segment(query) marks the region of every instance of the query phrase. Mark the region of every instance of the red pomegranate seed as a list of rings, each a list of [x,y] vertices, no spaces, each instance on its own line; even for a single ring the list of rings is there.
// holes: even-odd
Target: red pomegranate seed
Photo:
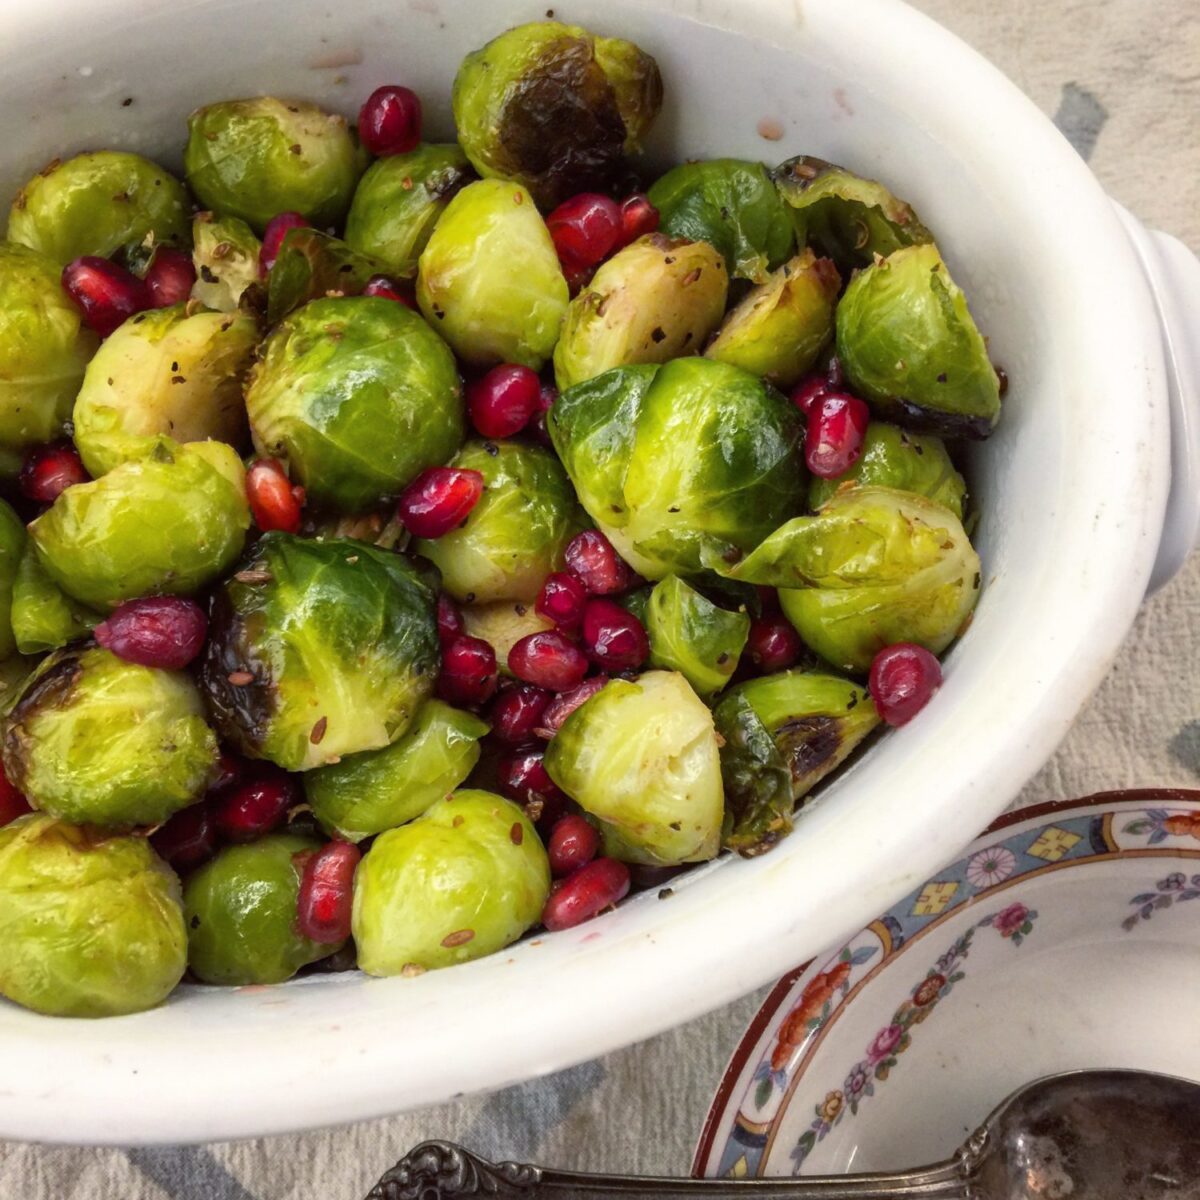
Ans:
[[[564,553],[567,568],[578,577],[590,595],[609,595],[623,591],[630,587],[634,579],[633,573],[621,558],[605,535],[597,530],[585,530],[572,539]]]
[[[358,128],[360,140],[369,153],[378,157],[389,156],[414,150],[421,138],[422,111],[419,97],[406,86],[385,85],[374,90],[361,107],[358,119]]]
[[[459,609],[452,599],[448,594],[441,592],[438,597],[437,608],[437,618],[439,639],[443,648],[450,644],[466,632],[465,622]]]
[[[150,294],[152,306],[156,308],[168,307],[188,301],[196,278],[196,272],[191,255],[171,246],[161,245],[155,251],[149,267],[144,277],[144,282]]]
[[[542,384],[540,391],[537,410],[527,427],[528,432],[539,442],[547,446],[552,446],[552,441],[549,434],[547,424],[547,415],[557,400],[559,394],[557,388],[550,384]]]
[[[278,530],[290,533],[298,533],[302,518],[302,490],[292,486],[280,462],[272,458],[262,458],[254,462],[246,473],[246,488],[248,501],[257,526],[264,532]]]
[[[214,793],[223,791],[246,777],[251,768],[247,761],[229,752],[222,752],[219,757],[215,775],[209,786],[209,792]]]
[[[558,630],[536,632],[521,638],[508,653],[508,667],[517,678],[551,691],[560,692],[574,688],[581,683],[588,670],[588,660],[582,650]]]
[[[264,769],[260,774],[234,787],[213,801],[213,817],[218,833],[227,840],[233,842],[248,842],[273,831],[283,822],[289,809],[299,802],[298,790],[291,777],[281,771]]]
[[[83,314],[84,322],[102,337],[106,337],[130,317],[153,306],[151,294],[145,283],[126,269],[107,259],[93,256],[83,256],[66,265],[62,273],[62,285]]]
[[[590,599],[583,613],[581,637],[584,648],[592,661],[602,668],[616,672],[635,669],[644,663],[649,654],[649,642],[645,628],[635,615],[613,601],[605,599]]]
[[[590,677],[576,687],[555,697],[543,713],[538,735],[548,739],[553,737],[572,713],[605,686],[610,681],[608,676],[601,674]]]
[[[619,244],[624,246],[647,234],[654,232],[658,228],[660,217],[659,212],[643,193],[633,193],[620,205],[621,228]]]
[[[486,703],[495,692],[497,685],[497,661],[493,647],[483,639],[462,635],[444,648],[442,665],[436,687],[438,696],[447,703],[474,706]]]
[[[574,575],[564,572],[554,572],[546,578],[535,605],[536,612],[551,621],[561,629],[571,630],[577,628],[581,620],[588,595],[581,581]]]
[[[26,452],[18,481],[21,492],[27,499],[44,504],[51,504],[67,487],[87,481],[89,477],[84,469],[78,453],[70,442],[58,442],[33,448]]]
[[[411,309],[415,307],[413,300],[401,289],[401,285],[386,275],[379,274],[371,277],[364,286],[362,295],[387,299],[403,304]]]
[[[207,619],[203,610],[194,601],[176,596],[151,596],[124,602],[104,621],[95,627],[94,635],[97,642],[123,660],[145,666],[169,670],[181,670],[194,660],[202,648],[207,632]]]
[[[350,936],[353,876],[362,855],[356,845],[341,841],[332,841],[308,857],[303,868],[297,902],[297,931],[304,937],[321,944],[331,944],[343,941]]]
[[[942,683],[942,671],[938,659],[927,649],[911,643],[896,643],[878,652],[871,663],[868,688],[881,718],[889,726],[902,726],[912,719],[928,702]]]
[[[32,809],[23,793],[12,784],[0,764],[0,826],[6,825],[19,817],[29,813]]]
[[[600,836],[596,828],[581,815],[573,814],[562,817],[554,826],[546,845],[552,874],[556,877],[570,876],[595,858],[600,846]]]
[[[216,851],[217,833],[210,806],[201,801],[176,813],[150,837],[151,844],[161,857],[176,870],[193,867],[208,859]]]
[[[524,683],[503,688],[493,702],[488,717],[492,733],[502,741],[512,745],[518,745],[532,741],[541,723],[542,716],[551,700],[551,694],[541,689]]]
[[[587,864],[563,882],[562,887],[549,897],[543,910],[542,922],[547,930],[557,931],[577,926],[617,903],[627,895],[631,883],[629,869],[625,864],[610,858],[597,858]]]
[[[782,615],[771,614],[759,617],[752,622],[746,645],[746,651],[752,663],[763,673],[772,673],[785,670],[795,665],[803,651],[803,643],[795,629]]]
[[[806,462],[812,474],[822,478],[834,478],[841,475],[850,468],[860,455],[870,416],[868,405],[860,399],[845,393],[828,393],[816,401],[809,410],[805,444]]]
[[[825,375],[814,374],[806,377],[791,390],[790,397],[791,401],[804,416],[808,417],[814,404],[829,394],[832,389],[829,380]]]
[[[502,364],[493,368],[469,385],[467,396],[470,419],[477,431],[486,438],[505,438],[517,433],[526,426],[537,411],[540,403],[541,383],[536,374],[530,368],[514,364]]]
[[[600,263],[617,245],[622,232],[622,209],[613,199],[598,193],[580,193],[566,200],[548,215],[546,222],[560,259],[568,264],[588,267]]]
[[[265,278],[269,273],[275,262],[286,236],[292,229],[310,227],[311,223],[298,212],[286,211],[274,215],[265,227],[259,256],[260,268],[260,275]]]
[[[563,795],[546,772],[542,752],[526,750],[510,754],[499,761],[497,772],[497,781],[502,794],[519,803],[525,804],[538,800],[559,799]]]
[[[461,525],[475,507],[483,493],[484,477],[480,471],[447,467],[434,467],[423,471],[403,491],[399,499],[398,516],[413,537],[433,539],[440,537]]]

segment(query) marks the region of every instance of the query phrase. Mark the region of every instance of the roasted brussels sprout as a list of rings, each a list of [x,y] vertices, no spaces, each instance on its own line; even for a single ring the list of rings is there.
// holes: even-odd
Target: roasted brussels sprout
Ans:
[[[795,243],[791,216],[762,163],[730,159],[718,159],[682,164],[665,173],[651,188],[647,196],[660,213],[660,231],[670,237],[707,241],[724,256],[730,274],[759,284],[792,255]]]
[[[385,267],[380,261],[351,249],[344,241],[310,227],[298,227],[287,232],[269,273],[267,319],[268,325],[272,326],[309,301],[329,297],[359,295],[372,276],[382,273]]]
[[[157,824],[201,796],[217,763],[217,741],[205,722],[200,694],[188,675],[129,663],[97,646],[59,650],[44,660],[28,681],[3,725],[3,759],[6,776],[42,811],[73,822],[115,828]]]
[[[59,648],[86,635],[102,619],[100,615],[71,599],[46,574],[32,546],[27,545],[21,557],[11,592],[11,628],[17,650],[22,654],[36,654]]]
[[[935,436],[923,436],[882,421],[872,421],[868,427],[860,457],[846,473],[833,479],[812,477],[809,486],[809,506],[814,510],[821,508],[837,490],[849,482],[861,485],[880,485],[925,496],[949,509],[962,521],[967,488],[964,479],[954,466],[941,440]]]
[[[331,834],[354,843],[400,825],[422,814],[435,802],[447,796],[467,778],[480,756],[479,742],[489,727],[475,716],[431,698],[422,707],[404,736],[383,749],[348,756],[337,763],[306,772],[304,784],[307,801],[324,829]]]
[[[404,826],[380,834],[360,864],[355,879],[352,927],[361,969],[378,976],[415,973],[481,957],[508,946],[538,920],[549,892],[550,873],[546,854],[534,828],[520,807],[490,792],[464,789],[436,802],[424,815]]]
[[[405,733],[432,687],[439,660],[434,591],[409,562],[397,554],[351,540],[310,541],[279,532],[262,536],[248,561],[215,595],[202,675],[212,717],[224,739],[252,757],[266,758],[289,770],[305,770],[336,761],[343,756],[388,745]]]
[[[193,222],[193,262],[197,276],[191,295],[202,304],[215,311],[228,313],[237,311],[248,288],[259,286],[261,242],[245,222],[235,217],[217,218],[212,212],[198,213]]]
[[[570,304],[554,354],[555,380],[561,390],[618,366],[640,363],[663,363],[682,354],[697,353],[724,313],[729,282],[723,259],[708,243],[674,240],[653,233],[622,249],[599,268],[591,282]]]
[[[629,563],[649,580],[698,572],[704,555],[729,556],[754,547],[787,517],[801,511],[806,483],[800,444],[803,432],[797,411],[782,395],[741,369],[705,358],[682,358],[662,366],[619,367],[564,392],[548,414],[549,433],[583,505]]]
[[[736,668],[750,629],[750,618],[745,612],[732,612],[719,607],[678,577],[669,575],[655,586],[648,599],[644,619],[650,641],[650,662],[653,666],[680,672],[700,697],[711,697],[724,688]]]
[[[188,316],[184,304],[140,313],[129,319],[105,341],[89,365],[73,411],[74,439],[86,469],[97,478],[122,463],[145,455],[163,434],[182,444],[211,438],[238,446],[245,438],[246,420],[241,388],[258,340],[256,323],[247,315],[201,312]]]
[[[461,610],[467,634],[488,642],[494,649],[499,670],[502,675],[511,675],[507,665],[508,654],[517,641],[526,636],[553,628],[553,623],[537,613],[533,605],[525,601],[504,600],[492,603],[467,605]]]
[[[304,857],[319,850],[319,842],[287,833],[264,836],[252,844],[227,847],[189,876],[182,894],[187,925],[188,965],[197,978],[209,984],[230,985],[272,984],[287,981],[302,967],[336,952],[342,943],[321,944],[304,937],[296,930],[297,902]]]
[[[361,297],[313,300],[277,327],[264,344],[261,359],[251,374],[246,400],[255,445],[261,453],[282,456],[290,464],[292,478],[304,486],[311,503],[347,513],[364,512],[396,494],[424,468],[446,462],[462,441],[465,417],[457,369],[449,349],[415,312],[387,298]]]
[[[509,30],[465,58],[453,83],[452,104],[460,142],[480,175],[516,180],[527,186],[541,207],[549,209],[579,191],[609,190],[622,174],[626,155],[637,151],[662,103],[662,84],[656,61],[627,40],[596,37],[581,28],[550,21],[522,25]]]
[[[483,366],[512,361],[539,370],[553,351],[570,297],[552,239],[528,192],[519,184],[491,178],[466,185],[450,200],[419,258],[417,296],[422,313],[464,361]]]
[[[841,282],[837,271],[828,259],[817,258],[807,249],[780,267],[763,283],[753,288],[725,319],[718,332],[705,351],[704,356],[738,366],[780,387],[789,387],[810,369],[833,336],[835,306]]]
[[[98,610],[112,608],[125,600],[153,593],[188,594],[222,574],[240,555],[249,521],[242,464],[233,450],[223,443],[208,441],[180,445],[161,437],[147,456],[120,465],[98,480],[69,487],[28,529],[42,566],[64,593]]]
[[[111,835],[34,813],[0,829],[0,994],[29,1009],[50,1016],[99,1017],[139,1012],[160,1004],[179,982],[186,965],[186,939],[178,880],[143,838]]]
[[[722,741],[720,753],[726,800],[726,826],[722,844],[750,857],[767,851],[792,830],[792,811],[818,781],[837,767],[880,721],[868,691],[837,675],[795,670],[751,680],[733,687],[714,709],[714,721]]]
[[[12,622],[15,585],[26,547],[26,534],[24,524],[8,504],[0,499],[0,660],[8,658],[17,648]]]
[[[796,518],[780,528],[728,573],[747,582],[779,588],[782,609],[809,647],[831,664],[846,671],[865,673],[878,650],[898,642],[914,642],[938,654],[960,633],[978,598],[981,565],[956,515],[926,497],[881,486],[851,488],[835,493],[815,516]]]
[[[986,437],[993,429],[1000,413],[999,380],[961,290],[955,285],[935,245],[925,244],[902,249],[855,275],[836,309],[837,350],[849,384],[882,414],[912,426],[946,436]]]
[[[415,542],[413,548],[440,568],[444,588],[459,601],[469,604],[503,600],[533,602],[547,574],[561,568],[566,544],[585,524],[563,470],[552,454],[542,448],[516,442],[469,441],[450,464],[456,468],[478,470],[484,477],[484,494],[463,524],[440,538]]]
[[[711,714],[678,672],[655,670],[630,681],[614,678],[570,715],[546,748],[544,764],[554,782],[602,823],[606,853],[629,862],[657,865],[671,865],[708,860],[718,852],[723,813],[723,796],[717,739]]]
[[[183,185],[166,171],[137,154],[114,151],[84,153],[62,162],[55,160],[24,185],[13,202],[8,221],[8,239],[45,253],[60,267],[83,255],[110,257],[121,251],[131,267],[145,265],[154,246],[164,242],[187,247],[190,234],[190,204]]]
[[[423,144],[413,151],[381,158],[371,165],[357,186],[346,222],[345,240],[353,250],[380,260],[388,273],[404,278],[416,277],[418,260],[440,216],[453,196],[475,176],[460,146],[453,144]]]
[[[832,259],[843,270],[869,266],[877,256],[886,257],[902,247],[933,242],[932,236],[917,218],[911,207],[876,181],[860,177],[843,168],[810,156],[799,156],[782,163],[773,174],[782,198],[790,206],[799,244],[807,244]]]
[[[356,184],[367,164],[345,120],[308,103],[265,97],[214,103],[192,113],[188,120],[189,136],[184,156],[187,183],[201,203],[221,217],[239,217],[261,235],[268,221],[279,212],[298,212],[317,227],[339,224],[347,213]]]

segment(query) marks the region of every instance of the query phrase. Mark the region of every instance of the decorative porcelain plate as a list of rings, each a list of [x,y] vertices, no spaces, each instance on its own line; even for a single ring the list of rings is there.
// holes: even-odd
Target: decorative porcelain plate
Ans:
[[[1200,1037],[1196,1033],[1196,999],[1200,994],[1200,819],[1200,790],[1103,793],[1085,800],[1038,806],[1004,817],[955,861],[833,952],[791,972],[774,988],[731,1059],[706,1122],[694,1163],[695,1174],[738,1178],[896,1169],[946,1158],[1005,1095],[1033,1077],[1070,1069],[1109,1067],[1142,1068],[1200,1080]]]

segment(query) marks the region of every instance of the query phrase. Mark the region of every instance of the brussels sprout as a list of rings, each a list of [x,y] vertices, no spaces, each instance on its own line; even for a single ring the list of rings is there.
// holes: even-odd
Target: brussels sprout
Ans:
[[[98,480],[69,487],[28,529],[42,566],[50,577],[68,596],[97,609],[113,608],[125,600],[153,593],[189,594],[223,573],[240,555],[249,521],[242,464],[231,447],[219,442],[195,442],[183,446],[161,437],[149,455],[120,465]]]
[[[628,41],[594,36],[582,28],[549,21],[522,25],[509,30],[465,58],[454,81],[452,96],[454,118],[465,153],[482,176],[516,180],[528,187],[541,207],[549,209],[579,191],[609,190],[623,172],[625,155],[636,152],[662,104],[662,84],[656,61]]]
[[[144,456],[164,434],[181,444],[212,438],[236,445],[244,440],[246,422],[241,388],[258,340],[257,326],[249,316],[202,311],[188,317],[184,304],[142,312],[127,320],[105,341],[89,365],[73,411],[74,439],[86,468],[95,478],[105,474],[121,463]]]
[[[650,662],[653,666],[680,672],[700,697],[711,697],[724,687],[736,668],[750,629],[750,617],[743,612],[731,612],[717,606],[676,576],[668,576],[656,585],[650,595],[645,612],[645,621],[650,643]]]
[[[286,233],[268,278],[267,322],[272,326],[309,301],[326,297],[359,295],[370,278],[384,271],[384,263],[354,251],[342,240],[308,227],[299,227]]]
[[[339,224],[347,213],[355,187],[366,163],[345,120],[308,103],[266,97],[213,103],[194,112],[188,119],[189,137],[184,156],[187,183],[201,203],[221,217],[236,217],[248,223],[260,236],[274,214],[296,211],[317,227]]]
[[[0,717],[6,716],[20,695],[26,682],[41,661],[40,656],[16,653],[0,661]]]
[[[637,864],[670,865],[708,860],[718,852],[723,813],[723,796],[717,738],[711,714],[678,672],[650,670],[635,681],[613,679],[569,716],[547,747],[543,764],[555,783],[602,823],[606,853]]]
[[[18,468],[20,453],[29,446],[52,441],[62,433],[87,363],[99,342],[95,334],[82,325],[80,312],[61,287],[59,268],[48,257],[13,242],[0,242],[0,452],[10,451]]]
[[[436,224],[452,197],[475,176],[465,155],[457,144],[423,144],[411,152],[384,157],[372,164],[358,184],[346,222],[345,239],[351,249],[381,260],[390,274],[404,278],[416,277],[418,260]]]
[[[17,650],[22,654],[35,654],[59,648],[88,634],[101,619],[100,615],[75,602],[58,588],[42,567],[34,549],[29,544],[21,557],[11,593],[11,627]]]
[[[304,857],[318,851],[320,842],[289,834],[273,834],[249,844],[228,847],[189,876],[183,892],[190,969],[203,982],[221,985],[275,984],[288,980],[303,966],[334,954],[343,943],[322,944],[310,940],[296,931],[297,902]]]
[[[714,720],[722,741],[720,752],[727,807],[723,845],[748,857],[766,852],[791,831],[793,808],[819,780],[836,768],[880,721],[869,693],[849,681],[830,674],[795,670],[748,681],[731,689],[714,710]]]
[[[0,659],[7,659],[17,647],[12,626],[12,613],[14,601],[14,588],[26,545],[26,534],[24,524],[8,504],[0,499]]]
[[[864,485],[880,485],[925,496],[950,510],[962,521],[967,488],[964,479],[954,466],[941,440],[935,436],[922,436],[882,421],[872,421],[868,426],[860,457],[848,471],[835,479],[811,478],[809,486],[809,506],[814,510],[821,508],[837,490],[848,482]]]
[[[360,864],[355,879],[352,926],[361,968],[371,975],[385,976],[443,967],[485,956],[514,942],[538,920],[549,893],[550,873],[546,854],[534,828],[520,807],[490,792],[467,789],[438,801],[422,816],[404,826],[380,834]]]
[[[802,509],[806,481],[801,453],[802,427],[796,409],[779,393],[738,367],[702,358],[682,358],[660,366],[619,367],[563,393],[548,414],[549,433],[583,505],[629,563],[649,580],[698,572],[705,554],[728,555],[754,547],[784,520]]]
[[[178,880],[143,838],[107,834],[92,828],[80,828],[41,814],[29,814],[0,830],[0,994],[31,1010],[50,1016],[98,1017],[128,1014],[152,1008],[165,999],[182,977],[186,964],[186,938]]]
[[[205,722],[200,694],[188,674],[130,664],[100,647],[88,646],[57,651],[43,661],[26,685],[3,725],[3,758],[6,775],[40,810],[69,821],[116,828],[157,824],[201,796],[217,763],[217,741]]]
[[[866,673],[877,651],[896,642],[915,642],[938,654],[960,633],[978,598],[981,565],[956,515],[926,497],[881,486],[851,488],[835,493],[817,515],[797,518],[785,524],[728,573],[747,582],[777,587],[783,611],[808,645],[829,663],[846,671]]]
[[[555,380],[561,390],[618,366],[640,363],[662,363],[686,353],[696,353],[724,314],[729,282],[723,259],[708,243],[673,240],[653,233],[622,249],[599,268],[590,284],[570,304],[554,354]]]
[[[812,368],[823,348],[833,339],[834,311],[841,280],[832,263],[805,250],[781,267],[753,290],[729,313],[704,356],[738,366],[781,387],[789,387]]]
[[[259,540],[249,561],[215,595],[202,675],[213,719],[224,738],[249,756],[268,759],[289,770],[305,770],[337,761],[342,756],[389,745],[406,731],[430,691],[439,660],[434,591],[411,564],[397,554],[350,540],[313,541],[271,532]]]
[[[441,571],[444,589],[462,603],[486,603],[499,600],[534,601],[547,574],[562,567],[565,545],[585,525],[566,475],[551,453],[539,447],[516,442],[469,441],[452,461],[452,467],[477,470],[484,476],[484,494],[463,524],[438,539],[415,541],[413,551],[429,559]]]
[[[623,594],[613,597],[617,603],[638,618],[644,627],[647,623],[649,603],[655,586],[647,584],[628,591]]]
[[[570,296],[550,234],[527,191],[518,184],[492,179],[469,183],[450,200],[419,258],[417,296],[422,313],[463,360],[483,367],[506,361],[540,369],[553,350]]]
[[[494,649],[501,675],[512,675],[507,666],[508,654],[517,641],[526,636],[553,628],[553,623],[537,613],[529,602],[504,600],[492,603],[467,605],[461,610],[467,634],[488,642]]]
[[[388,299],[361,296],[312,301],[273,330],[251,375],[245,398],[255,444],[260,453],[283,456],[312,503],[348,513],[362,513],[395,495],[424,468],[444,463],[461,444],[465,420],[458,372],[449,349],[413,310]]]
[[[707,241],[724,256],[729,272],[736,277],[764,283],[770,271],[783,264],[794,252],[794,231],[788,210],[762,164],[729,158],[681,164],[663,175],[651,188],[647,196],[660,213],[659,231],[671,237]]]
[[[305,795],[314,813],[326,831],[345,840],[357,842],[415,818],[449,794],[467,778],[480,756],[479,740],[488,732],[488,726],[477,717],[431,698],[421,708],[414,723],[402,737],[385,748],[345,757],[341,762],[312,770],[304,776]]]
[[[880,412],[911,425],[947,436],[987,437],[994,427],[1000,412],[999,380],[961,290],[955,285],[935,245],[927,244],[902,249],[855,275],[836,310],[837,350],[849,384]]]
[[[932,236],[917,218],[911,207],[876,181],[860,177],[842,168],[812,156],[799,156],[782,163],[774,172],[774,180],[785,202],[790,206],[798,240],[832,259],[843,270],[872,265],[876,256],[885,257],[902,247],[933,242]]]
[[[216,312],[236,312],[247,289],[260,287],[261,242],[244,221],[234,217],[218,218],[208,211],[197,214],[193,223],[193,262],[197,276],[191,295],[202,304]]]
[[[20,189],[9,213],[7,239],[45,253],[60,267],[83,255],[110,257],[120,251],[131,267],[145,265],[154,246],[165,241],[185,248],[189,243],[191,205],[182,184],[166,171],[136,153],[102,151],[77,155],[65,162],[53,161]]]

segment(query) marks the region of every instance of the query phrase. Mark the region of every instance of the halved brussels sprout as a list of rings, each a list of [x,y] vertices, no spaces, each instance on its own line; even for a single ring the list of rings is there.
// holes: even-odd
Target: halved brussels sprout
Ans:
[[[569,716],[547,747],[543,764],[555,783],[602,823],[606,853],[626,861],[655,865],[672,865],[709,860],[718,853],[723,814],[723,795],[718,745],[712,715],[678,672],[654,670],[632,681],[613,679]]]
[[[94,828],[80,828],[41,814],[30,814],[0,829],[0,995],[44,1015],[94,1018],[138,1012],[155,1007],[175,988],[185,970],[187,940],[177,879],[144,838],[106,834]]]
[[[43,568],[61,589],[76,600],[98,609],[115,608],[121,601],[154,593],[189,594],[222,574],[240,555],[249,523],[243,467],[235,451],[223,443],[210,441],[180,445],[161,437],[146,457],[119,465],[100,479],[67,488],[47,511],[30,524],[29,532]]]
[[[11,592],[11,627],[17,650],[22,654],[37,654],[58,648],[87,635],[102,618],[66,595],[46,574],[32,545],[27,545],[21,557]]]
[[[359,865],[355,878],[352,927],[361,969],[376,976],[410,974],[483,957],[509,945],[538,920],[549,893],[550,875],[546,853],[532,824],[520,807],[490,792],[467,789],[440,800],[414,821],[379,835]]]
[[[310,227],[299,227],[286,233],[268,277],[267,323],[272,326],[311,300],[359,295],[372,276],[382,273],[385,267],[380,261],[351,249],[344,241]]]
[[[343,943],[317,943],[301,935],[296,929],[297,903],[304,858],[321,848],[317,841],[289,834],[272,834],[250,844],[227,847],[190,875],[182,892],[187,926],[188,964],[194,975],[205,983],[231,986],[281,983],[292,977],[301,967],[335,953]]]
[[[431,690],[439,659],[434,590],[402,556],[351,540],[311,541],[278,532],[261,537],[247,563],[216,592],[202,671],[210,712],[223,738],[249,756],[268,759],[289,770],[304,770],[338,761],[342,756],[389,745],[406,731]]]
[[[414,722],[402,737],[383,749],[348,756],[337,763],[309,771],[304,778],[305,796],[321,826],[331,835],[355,842],[406,823],[452,792],[467,778],[480,756],[479,740],[488,732],[488,726],[477,717],[431,698],[422,706]]]
[[[684,354],[697,353],[724,313],[728,289],[728,277],[722,257],[709,243],[674,240],[652,233],[622,249],[600,267],[589,285],[578,294],[568,309],[553,357],[557,385],[562,390],[618,366],[641,363],[661,363]]]
[[[706,357],[733,364],[780,387],[789,387],[810,370],[833,335],[835,305],[842,280],[830,260],[816,257],[807,249],[790,260],[754,289],[730,312],[704,353]]]
[[[507,600],[533,602],[547,574],[561,568],[567,543],[585,524],[566,476],[553,454],[539,447],[512,441],[472,441],[468,442],[450,464],[455,468],[477,470],[484,476],[484,494],[463,524],[437,539],[415,541],[413,551],[429,559],[442,573],[443,586],[456,599],[467,604]]]
[[[260,235],[271,218],[280,212],[295,211],[319,228],[341,223],[347,212],[356,184],[367,164],[345,119],[306,102],[263,97],[214,103],[192,113],[188,121],[189,137],[183,158],[188,185],[201,203],[221,217],[240,217]]]
[[[99,343],[96,335],[83,325],[79,308],[67,296],[60,283],[60,268],[47,256],[14,243],[0,242],[0,451],[10,452],[18,469],[23,449],[53,440],[62,434],[87,364]]]
[[[764,853],[791,831],[793,809],[823,777],[839,766],[880,721],[868,691],[837,675],[795,670],[754,679],[732,688],[714,709],[714,721],[722,739],[721,758],[727,813],[723,845],[747,857]]]
[[[500,674],[511,675],[507,665],[508,654],[517,641],[526,636],[553,628],[553,623],[537,613],[533,605],[526,601],[503,600],[492,603],[463,606],[462,614],[467,634],[488,642],[494,649]]]
[[[14,589],[26,548],[26,533],[24,524],[8,504],[0,499],[0,660],[8,658],[18,647],[14,636],[13,623]]]
[[[650,662],[653,666],[680,672],[700,697],[710,698],[724,687],[736,668],[749,633],[751,620],[745,612],[733,612],[720,608],[682,580],[672,574],[657,584],[649,596],[644,619],[650,643]]]
[[[496,179],[485,179],[466,185],[450,200],[418,260],[417,300],[424,315],[464,361],[486,367],[499,362],[520,363],[538,371],[553,351],[570,295],[549,233],[527,190],[519,184]]]
[[[654,59],[626,40],[598,37],[581,28],[546,20],[510,29],[464,59],[453,84],[452,103],[459,139],[469,159],[482,176],[517,180],[530,189],[540,206],[548,209],[580,191],[608,190],[621,176],[626,155],[636,151],[662,104],[662,81]]]
[[[660,213],[659,231],[671,237],[707,241],[723,255],[730,274],[757,283],[766,281],[768,273],[792,256],[795,242],[791,217],[763,164],[728,158],[681,164],[666,173],[651,188],[647,196]]]
[[[237,446],[245,440],[246,420],[241,390],[259,337],[255,322],[247,315],[200,312],[190,316],[183,304],[142,312],[127,320],[104,342],[89,365],[73,410],[74,440],[87,470],[94,478],[106,474],[121,463],[145,456],[163,434],[182,444],[211,438]]]
[[[292,477],[304,487],[311,503],[341,512],[361,513],[398,494],[423,468],[444,463],[461,444],[465,421],[460,381],[451,351],[414,311],[389,299],[358,296],[312,301],[279,325],[267,339],[246,391],[246,404],[256,448],[263,454],[278,455],[290,464]]]
[[[60,268],[77,257],[88,255],[110,257],[120,251],[131,267],[145,265],[154,246],[164,242],[187,248],[190,238],[190,201],[181,183],[162,168],[137,154],[115,151],[83,153],[63,162],[55,160],[25,184],[13,202],[8,221],[8,239],[40,251],[55,261]]]
[[[387,156],[374,162],[358,183],[347,219],[344,239],[352,249],[381,260],[387,273],[403,278],[416,278],[418,259],[443,211],[456,193],[475,177],[461,146],[453,144],[422,144],[411,152]]]
[[[191,295],[202,304],[215,311],[228,313],[237,311],[247,289],[260,286],[260,264],[261,242],[245,222],[235,217],[217,218],[212,212],[198,213],[193,222],[193,262],[197,276]]]
[[[782,163],[774,172],[774,180],[785,202],[790,206],[798,240],[832,259],[843,270],[869,266],[877,256],[886,257],[902,247],[933,242],[932,234],[920,223],[911,207],[878,182],[855,175],[845,169],[813,156],[798,156]]]
[[[200,694],[188,674],[130,664],[98,646],[61,649],[45,659],[28,681],[3,725],[3,759],[6,776],[42,811],[73,822],[115,828],[158,824],[202,795],[218,760],[217,740],[205,722]]]
[[[955,285],[935,245],[927,244],[901,249],[855,275],[836,309],[837,351],[850,386],[885,416],[945,436],[988,437],[1000,413],[999,380],[961,290]]]
[[[41,661],[41,656],[16,653],[0,661],[0,717],[7,715],[23,690],[25,683]]]
[[[796,409],[782,395],[742,369],[704,358],[679,358],[662,366],[619,367],[564,392],[547,415],[549,433],[584,507],[625,558],[640,573],[653,581],[674,573],[687,576],[701,570],[703,555],[730,555],[753,548],[779,524],[802,509],[806,480],[801,452],[802,426]]]
[[[967,488],[963,477],[955,468],[940,438],[930,435],[923,436],[882,421],[871,421],[865,436],[860,457],[848,471],[833,479],[812,477],[809,486],[809,506],[814,510],[821,508],[838,489],[851,482],[860,485],[879,485],[922,495],[947,508],[962,521]]]

